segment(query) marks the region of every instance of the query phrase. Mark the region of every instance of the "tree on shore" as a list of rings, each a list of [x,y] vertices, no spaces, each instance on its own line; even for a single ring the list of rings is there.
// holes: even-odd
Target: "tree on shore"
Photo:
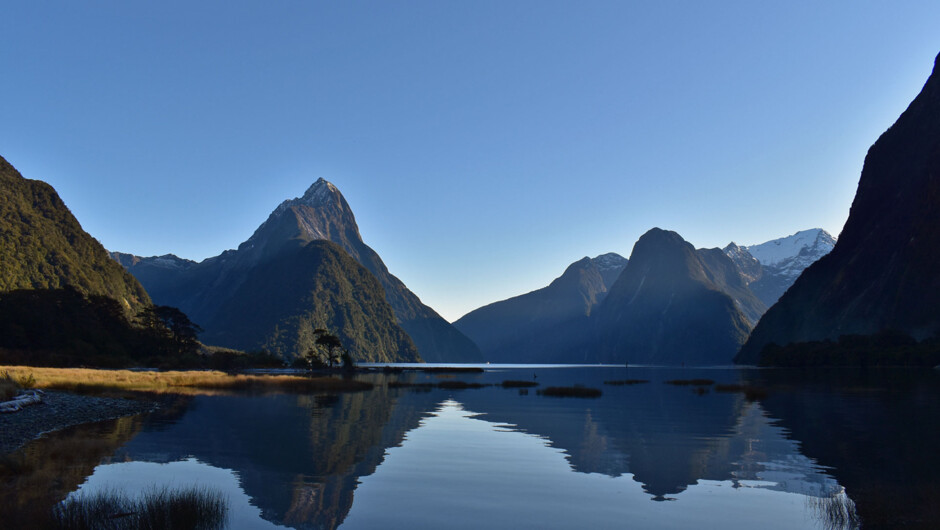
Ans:
[[[137,318],[141,325],[155,335],[170,340],[177,354],[194,353],[199,349],[198,334],[203,329],[190,320],[187,315],[177,308],[169,306],[155,306],[147,307],[137,314]]]

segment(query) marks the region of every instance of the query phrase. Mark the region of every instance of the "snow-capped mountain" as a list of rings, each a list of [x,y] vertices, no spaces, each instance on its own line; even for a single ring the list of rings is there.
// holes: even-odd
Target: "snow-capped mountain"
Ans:
[[[811,263],[830,252],[835,245],[836,239],[823,229],[817,228],[798,232],[790,236],[769,241],[761,244],[744,247],[748,252],[764,266],[773,266],[779,269],[805,263],[799,272]]]
[[[837,239],[823,229],[816,228],[798,232],[792,235],[755,245],[741,246],[731,243],[722,250],[738,265],[750,288],[768,307],[773,305],[786,290],[793,284],[803,271],[813,263],[830,252]]]

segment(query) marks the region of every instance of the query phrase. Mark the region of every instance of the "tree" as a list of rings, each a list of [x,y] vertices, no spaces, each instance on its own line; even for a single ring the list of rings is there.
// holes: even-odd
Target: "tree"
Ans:
[[[319,328],[313,331],[316,336],[315,344],[325,350],[326,364],[332,368],[335,362],[340,362],[340,353],[344,351],[341,340],[337,336],[330,333],[325,329]]]
[[[168,339],[173,343],[176,354],[195,353],[199,346],[198,335],[202,328],[190,320],[187,315],[177,308],[169,306],[155,306],[144,308],[137,316],[138,320],[143,327],[150,330],[154,335]]]

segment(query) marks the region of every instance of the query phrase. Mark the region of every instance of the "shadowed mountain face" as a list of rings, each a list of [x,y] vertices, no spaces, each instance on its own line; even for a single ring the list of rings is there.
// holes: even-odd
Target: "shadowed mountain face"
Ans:
[[[374,362],[410,362],[421,360],[411,339],[397,323],[380,284],[373,275],[333,242],[291,240],[268,248],[269,256],[234,251],[197,263],[167,257],[138,259],[129,269],[134,272],[141,268],[141,276],[147,284],[153,283],[156,298],[169,305],[177,305],[205,329],[201,339],[207,343],[247,350],[263,348],[286,358],[302,354],[315,345],[314,329],[325,328],[338,335],[355,360]],[[119,260],[132,261],[125,255],[118,255]]]
[[[742,281],[733,264],[720,250],[697,251],[676,233],[655,228],[642,236],[635,245],[629,262],[597,311],[598,342],[596,348],[600,362],[705,365],[728,364],[746,338],[751,326],[739,303],[722,288],[731,285],[737,288]],[[749,303],[759,308],[759,302],[751,296]]]
[[[331,241],[377,279],[397,322],[409,335],[425,361],[469,362],[481,360],[478,348],[466,337],[418,299],[399,279],[390,274],[379,256],[362,241],[353,213],[338,189],[323,178],[310,187],[302,197],[284,201],[254,233],[251,237],[235,249],[197,264],[171,255],[154,258],[140,258],[115,255],[132,273],[137,274],[153,297],[161,303],[188,309],[195,321],[223,328],[220,332],[228,333],[230,325],[216,318],[215,309],[222,302],[217,298],[203,296],[206,290],[214,290],[227,280],[219,280],[228,276],[239,276],[241,271],[254,270],[274,258],[282,259],[284,252],[314,242]],[[231,280],[226,295],[239,288],[241,280]],[[392,360],[414,360],[416,356],[409,354]],[[207,331],[215,331],[205,325]]]
[[[744,363],[756,363],[764,346],[835,338],[845,334],[873,334],[886,329],[902,331],[918,339],[940,334],[940,277],[936,272],[940,257],[940,70],[939,56],[932,74],[920,93],[892,127],[879,138],[868,152],[848,220],[832,252],[808,268],[762,319],[735,360]]]
[[[10,291],[18,289],[58,289],[69,285],[84,295],[103,295],[118,301],[127,316],[132,316],[150,303],[150,299],[138,281],[110,259],[107,252],[98,241],[85,232],[51,186],[41,181],[26,179],[4,159],[0,156],[0,291]]]
[[[565,273],[545,288],[477,309],[458,320],[455,325],[476,341],[489,362],[571,363],[622,362],[666,364],[712,365],[728,363],[766,307],[748,288],[746,276],[722,249],[695,249],[674,232],[652,229],[639,240],[629,261],[615,254],[583,259],[569,266]]]
[[[454,323],[456,327],[474,340],[480,347],[486,360],[494,362],[570,362],[584,356],[590,329],[590,317],[594,309],[606,297],[608,289],[627,263],[626,258],[610,252],[592,259],[586,257],[570,265],[563,274],[548,286],[529,293],[485,306],[469,313]]]

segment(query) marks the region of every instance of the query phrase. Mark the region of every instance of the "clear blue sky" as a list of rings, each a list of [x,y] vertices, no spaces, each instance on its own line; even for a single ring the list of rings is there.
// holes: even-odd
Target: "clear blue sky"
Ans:
[[[26,176],[52,183],[85,228],[108,248],[147,256],[171,253],[199,261],[243,242],[282,200],[300,195],[320,176],[336,183],[354,209],[364,238],[409,287],[450,321],[481,305],[544,286],[576,259],[612,251],[628,256],[636,239],[652,226],[675,230],[698,247],[757,243],[816,226],[837,234],[845,221],[867,148],[900,114],[923,85],[940,50],[940,1],[754,2],[504,1],[52,2],[6,2],[0,22],[0,152]]]

